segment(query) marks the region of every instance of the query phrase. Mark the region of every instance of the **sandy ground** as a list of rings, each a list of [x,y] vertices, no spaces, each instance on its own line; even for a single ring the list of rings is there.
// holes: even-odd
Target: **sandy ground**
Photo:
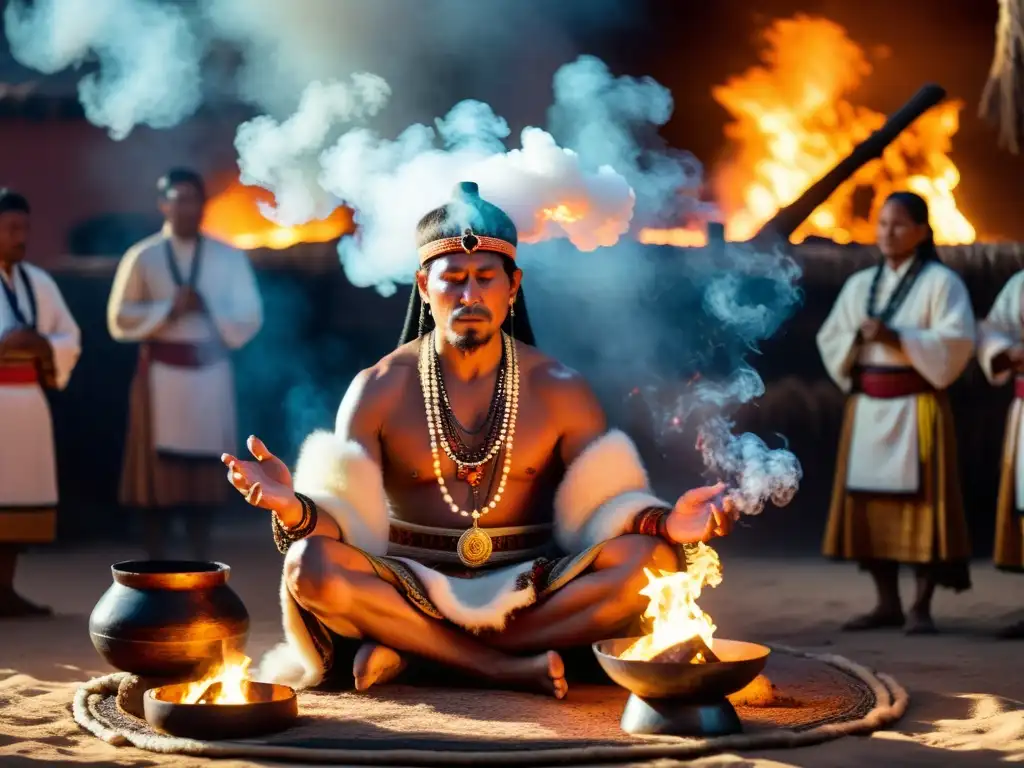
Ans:
[[[992,640],[990,632],[1007,618],[1017,617],[1024,606],[1024,578],[998,573],[985,561],[974,564],[974,591],[958,595],[943,593],[936,598],[935,613],[944,633],[936,637],[906,637],[895,631],[851,635],[838,632],[839,622],[871,605],[871,585],[854,567],[811,559],[765,559],[723,554],[724,582],[707,593],[701,604],[715,619],[720,637],[767,641],[838,654],[895,676],[911,693],[911,706],[905,717],[891,729],[866,737],[852,737],[810,748],[711,758],[691,764],[770,767],[801,766],[978,766],[1024,760],[1024,662],[1024,643]],[[43,551],[25,556],[18,583],[24,594],[53,606],[59,615],[52,619],[0,623],[0,693],[4,680],[20,674],[36,680],[40,690],[50,690],[111,671],[92,649],[87,629],[89,611],[110,583],[109,564],[142,554],[129,546]],[[263,528],[230,538],[223,534],[213,554],[233,566],[232,583],[253,616],[250,653],[256,658],[280,637],[276,592],[280,559]],[[168,763],[140,750],[111,747],[65,724],[59,736],[19,739],[0,698],[0,765],[35,768],[60,762],[105,766],[148,766]],[[181,766],[214,763],[180,758],[172,764]],[[903,587],[909,596],[911,587],[908,573]],[[243,765],[233,760],[218,765]]]

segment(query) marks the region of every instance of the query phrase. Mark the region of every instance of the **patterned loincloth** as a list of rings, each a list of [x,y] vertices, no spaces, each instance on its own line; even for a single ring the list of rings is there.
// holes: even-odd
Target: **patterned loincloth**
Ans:
[[[530,570],[519,575],[516,581],[516,590],[533,589],[537,600],[520,610],[528,610],[587,571],[605,546],[600,544],[574,555],[560,555],[552,544],[550,557],[543,556],[534,558]],[[394,587],[407,601],[426,615],[441,621],[449,621],[431,599],[422,581],[403,559],[389,556],[375,556],[353,547],[368,560],[377,576]],[[313,641],[326,675],[330,674],[333,666],[341,657],[350,657],[361,642],[339,637],[326,626],[311,612],[296,603],[303,622]],[[505,563],[489,568],[484,567],[472,569],[446,564],[432,566],[434,570],[453,579],[478,579],[501,568],[520,563]],[[335,646],[344,644],[347,648],[339,653]]]

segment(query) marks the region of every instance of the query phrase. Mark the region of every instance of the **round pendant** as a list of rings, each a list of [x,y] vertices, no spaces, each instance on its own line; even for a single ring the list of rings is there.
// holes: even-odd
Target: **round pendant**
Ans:
[[[492,554],[493,546],[491,538],[486,532],[475,526],[466,530],[459,539],[457,549],[458,555],[463,564],[469,567],[478,567],[486,563]]]

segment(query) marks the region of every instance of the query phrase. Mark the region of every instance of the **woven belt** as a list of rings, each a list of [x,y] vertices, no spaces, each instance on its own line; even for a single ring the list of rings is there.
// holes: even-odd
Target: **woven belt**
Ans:
[[[915,370],[911,368],[858,367],[853,371],[854,390],[870,397],[881,399],[890,399],[934,392],[935,388]]]
[[[221,344],[215,342],[193,343],[169,342],[146,342],[143,346],[143,352],[147,357],[149,361],[156,362],[175,367],[194,368],[206,366],[217,362],[227,357],[227,352]]]
[[[443,532],[429,532],[391,525],[389,533],[389,541],[400,546],[439,552],[456,553],[459,539],[463,532],[455,531],[451,533]],[[543,547],[552,541],[552,532],[550,526],[544,526],[542,530],[533,530],[521,533],[492,535],[491,539],[494,553],[525,551]]]

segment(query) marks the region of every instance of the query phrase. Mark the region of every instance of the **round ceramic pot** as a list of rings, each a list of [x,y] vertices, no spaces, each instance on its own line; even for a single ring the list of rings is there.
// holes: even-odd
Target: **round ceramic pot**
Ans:
[[[219,661],[226,651],[243,651],[248,636],[249,616],[243,603],[227,584],[230,568],[223,563],[191,561],[127,561],[112,565],[113,583],[96,604],[90,617],[89,630],[93,644],[102,657],[115,668],[138,675],[166,678],[178,678],[201,672],[206,665]]]

